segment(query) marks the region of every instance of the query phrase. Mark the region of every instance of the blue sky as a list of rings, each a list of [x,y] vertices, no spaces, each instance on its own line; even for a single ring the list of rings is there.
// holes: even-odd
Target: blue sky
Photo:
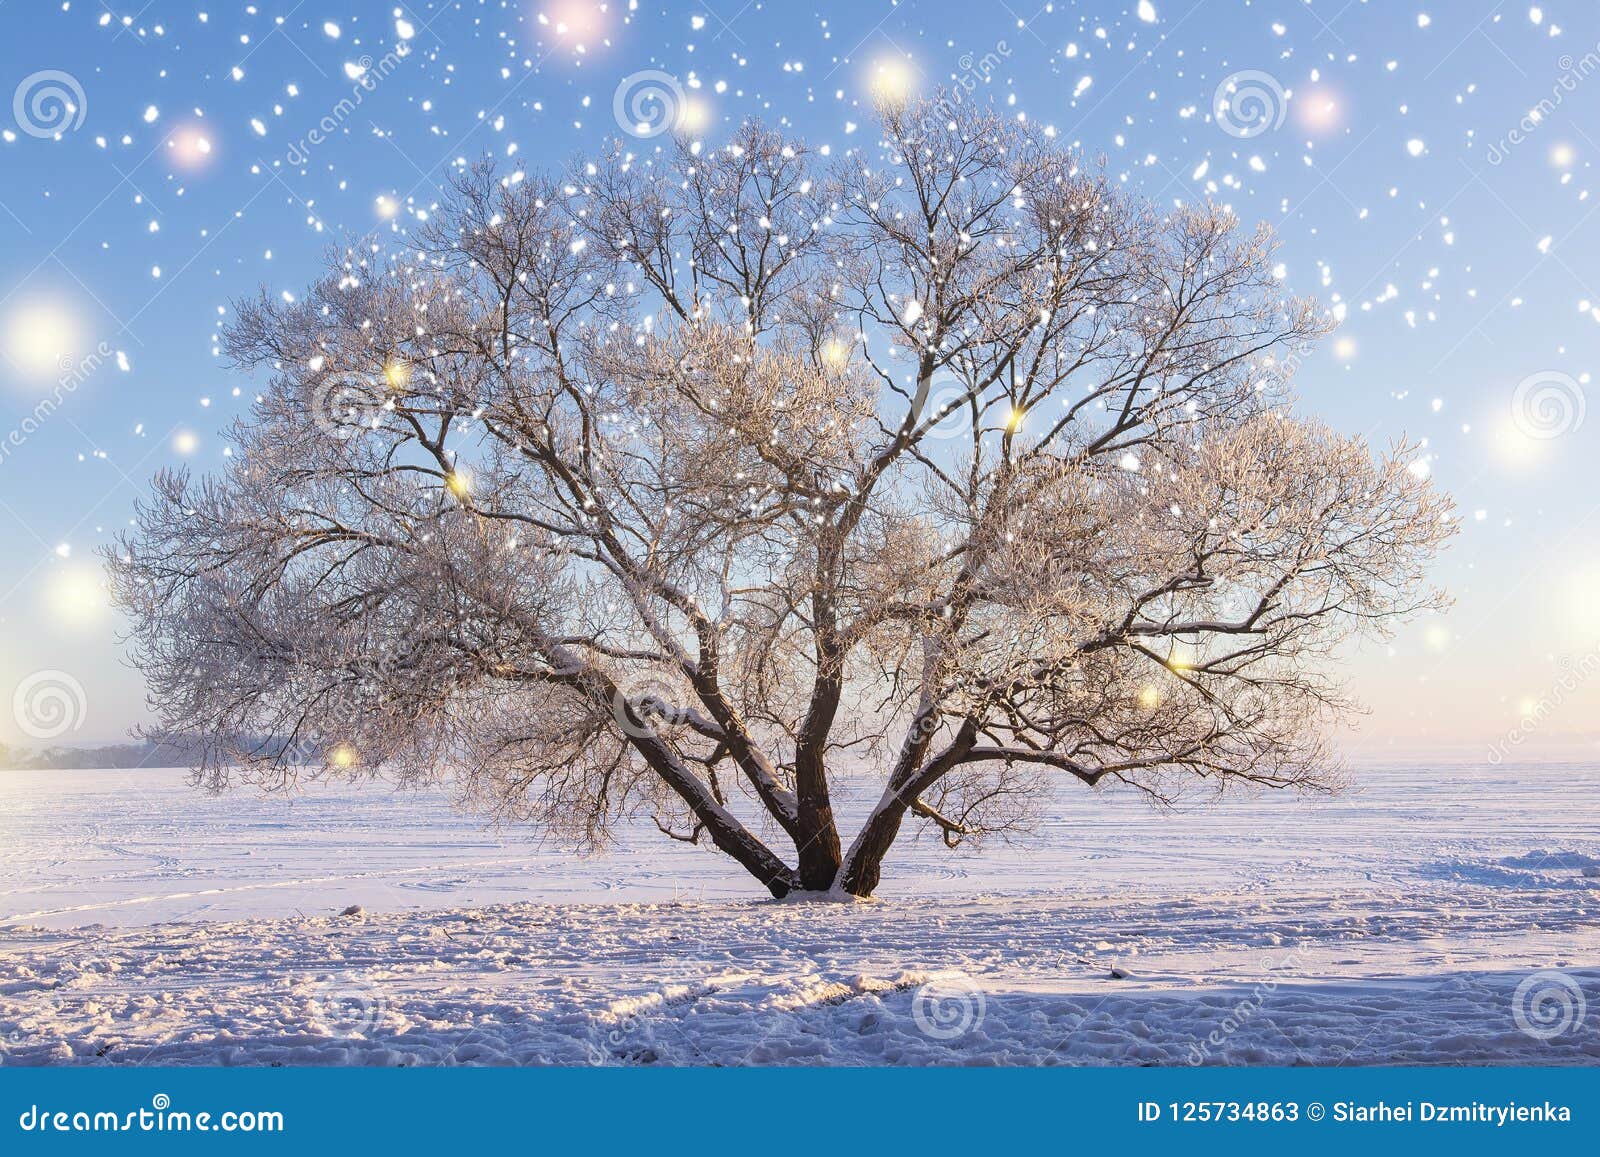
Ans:
[[[1369,753],[1416,746],[1505,744],[1521,753],[1587,744],[1600,693],[1600,544],[1593,467],[1600,416],[1583,420],[1600,336],[1600,223],[1593,194],[1600,137],[1600,11],[1590,0],[1515,3],[1486,0],[1222,0],[1044,4],[858,0],[848,3],[490,2],[36,3],[0,2],[0,671],[0,704],[42,672],[66,673],[82,695],[61,741],[113,740],[141,716],[141,683],[120,659],[94,560],[156,468],[185,461],[199,471],[223,465],[221,429],[246,410],[253,386],[214,355],[216,329],[233,300],[257,291],[299,293],[327,246],[370,232],[399,233],[434,208],[451,167],[489,153],[509,167],[558,166],[639,125],[617,115],[618,96],[654,84],[690,130],[711,140],[749,116],[780,124],[835,154],[873,144],[869,99],[875,83],[926,91],[952,82],[1105,158],[1112,174],[1160,202],[1211,197],[1279,230],[1286,282],[1345,315],[1341,330],[1299,372],[1301,408],[1378,442],[1425,438],[1431,472],[1457,498],[1464,529],[1437,573],[1458,599],[1455,611],[1349,657],[1355,688],[1375,709],[1350,743]],[[32,743],[9,712],[0,709],[0,741]]]

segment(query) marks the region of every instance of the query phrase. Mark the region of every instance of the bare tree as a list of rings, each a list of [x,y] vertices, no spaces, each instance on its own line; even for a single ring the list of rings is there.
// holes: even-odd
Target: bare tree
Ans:
[[[330,255],[328,274],[296,302],[264,296],[239,306],[225,339],[236,365],[271,373],[223,477],[165,473],[109,561],[162,730],[208,736],[202,781],[288,783],[309,754],[309,773],[387,768],[409,782],[453,781],[467,805],[590,848],[633,816],[733,856],[776,896],[799,890],[870,894],[908,813],[954,846],[1025,826],[1057,777],[1122,782],[1167,801],[1188,782],[1326,789],[1338,772],[1323,736],[1348,704],[1332,668],[1340,641],[1439,603],[1422,570],[1454,525],[1407,445],[1383,455],[1287,411],[1287,372],[1326,326],[1318,309],[1281,289],[1266,231],[1244,236],[1220,207],[1155,209],[1034,128],[950,105],[884,108],[881,148],[820,164],[803,144],[750,124],[719,148],[686,141],[639,156],[621,147],[556,179],[464,167],[450,199],[395,252],[367,242]],[[842,841],[832,798],[846,772],[882,790],[851,843]]]

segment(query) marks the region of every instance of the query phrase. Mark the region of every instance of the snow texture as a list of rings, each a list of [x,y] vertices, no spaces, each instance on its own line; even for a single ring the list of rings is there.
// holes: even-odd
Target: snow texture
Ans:
[[[1590,816],[1600,769],[1369,768],[1342,798],[1241,797],[1160,816],[1130,797],[1063,789],[1050,823],[1025,845],[953,857],[926,839],[891,860],[882,898],[874,903],[754,899],[736,867],[695,849],[662,846],[652,830],[610,855],[582,861],[483,832],[432,796],[395,796],[375,787],[312,791],[296,800],[195,797],[175,772],[19,773],[0,777],[0,822],[13,837],[0,852],[0,1061],[11,1064],[1143,1064],[1600,1063],[1600,882],[1583,874],[1600,856]]]

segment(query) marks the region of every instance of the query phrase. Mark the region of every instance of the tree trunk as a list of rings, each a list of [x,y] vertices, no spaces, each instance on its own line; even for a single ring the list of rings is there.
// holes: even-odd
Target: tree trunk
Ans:
[[[675,752],[639,717],[610,680],[591,672],[581,681],[599,701],[608,705],[621,704],[631,725],[627,732],[629,741],[651,767],[688,806],[707,831],[716,847],[736,860],[763,884],[775,898],[783,898],[801,883],[790,868],[716,799],[711,792],[680,760]]]
[[[973,748],[977,735],[976,722],[969,718],[964,722],[949,746],[925,765],[917,766],[931,739],[931,730],[918,726],[909,738],[899,763],[881,800],[851,846],[838,877],[838,886],[847,893],[862,898],[871,896],[880,881],[883,861],[898,835],[905,813],[921,795],[961,761]]]
[[[840,868],[842,848],[831,806],[825,770],[818,759],[815,767],[806,766],[812,761],[805,759],[796,762],[796,778],[799,819],[797,838],[798,872],[802,890],[825,892],[832,889]]]
[[[896,799],[887,799],[874,812],[853,843],[838,878],[838,886],[848,894],[861,898],[870,897],[880,882],[882,863],[897,836],[908,805]]]
[[[696,778],[678,762],[671,750],[652,735],[634,739],[635,745],[645,758],[688,805],[705,827],[715,846],[735,859],[763,884],[775,898],[782,898],[795,889],[798,883],[793,872],[762,842],[719,804]]]
[[[841,843],[831,803],[825,763],[826,746],[842,691],[842,678],[831,670],[818,678],[811,706],[796,744],[795,779],[798,814],[796,841],[801,888],[810,891],[826,892],[833,887],[841,864]]]

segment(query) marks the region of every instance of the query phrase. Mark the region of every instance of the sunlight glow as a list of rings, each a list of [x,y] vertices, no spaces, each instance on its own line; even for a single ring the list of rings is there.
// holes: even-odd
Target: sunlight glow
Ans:
[[[179,126],[168,137],[166,142],[168,155],[173,164],[180,168],[193,171],[203,169],[209,165],[214,155],[214,135],[209,128],[193,124]]]
[[[85,566],[75,566],[50,572],[44,579],[45,601],[51,617],[58,625],[70,627],[86,626],[97,620],[107,608],[107,596],[98,570]]]
[[[391,389],[398,391],[404,390],[410,381],[412,372],[410,364],[402,358],[396,357],[391,357],[384,363],[383,374],[386,382]]]
[[[540,24],[552,29],[561,40],[570,44],[580,52],[584,52],[604,40],[608,30],[607,6],[594,0],[553,0],[539,15]]]
[[[1527,468],[1543,459],[1553,444],[1549,441],[1533,437],[1518,428],[1513,421],[1506,419],[1495,424],[1490,430],[1489,439],[1494,455],[1501,465],[1514,469]]]
[[[1344,125],[1344,106],[1339,94],[1329,87],[1318,86],[1296,94],[1292,104],[1296,120],[1306,131],[1316,135],[1331,133]]]
[[[890,104],[902,104],[909,100],[915,90],[915,74],[907,62],[901,57],[892,56],[881,58],[874,63],[870,85],[873,96],[880,101]]]
[[[710,125],[713,119],[711,107],[708,102],[691,97],[681,103],[675,128],[679,131],[692,133],[702,131]]]
[[[1554,586],[1546,588],[1545,598],[1560,624],[1568,645],[1577,650],[1587,651],[1600,643],[1600,600],[1596,596],[1600,589],[1600,562],[1591,559],[1577,564],[1571,572],[1556,580]]]
[[[29,381],[36,383],[57,381],[70,372],[72,364],[79,356],[85,339],[82,324],[71,308],[61,301],[35,297],[7,311],[0,346],[6,360]]]

